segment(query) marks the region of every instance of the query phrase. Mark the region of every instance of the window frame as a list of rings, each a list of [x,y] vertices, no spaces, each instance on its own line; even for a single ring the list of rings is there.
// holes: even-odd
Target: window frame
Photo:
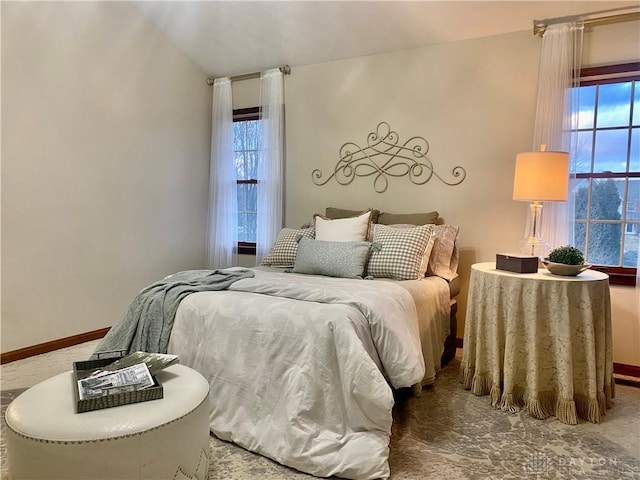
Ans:
[[[640,85],[640,62],[627,63],[585,68],[581,70],[578,87],[601,85],[631,81],[639,82],[636,86]],[[636,286],[637,268],[633,267],[598,265],[593,265],[591,268],[609,275],[609,282],[613,285]],[[575,178],[588,180],[599,179],[621,179],[640,178],[640,172],[629,171],[623,172],[576,173]],[[593,134],[597,131],[594,118]],[[626,223],[622,220],[623,236]],[[630,108],[633,115],[633,101]],[[636,91],[634,95],[639,95],[640,91]],[[623,210],[627,210],[627,202]],[[633,129],[633,124],[629,127]],[[623,212],[623,218],[626,212]]]
[[[248,107],[250,108],[233,109],[233,122],[260,120],[261,116],[260,107]],[[247,255],[256,255],[256,242],[244,242],[238,241],[237,246],[237,253]],[[245,180],[236,180],[236,184],[256,184],[258,183],[257,179],[249,179]]]

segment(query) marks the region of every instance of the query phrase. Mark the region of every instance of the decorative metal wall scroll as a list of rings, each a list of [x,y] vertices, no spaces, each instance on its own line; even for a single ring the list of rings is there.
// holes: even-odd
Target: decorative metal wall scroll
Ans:
[[[363,177],[374,176],[374,188],[377,193],[384,193],[388,187],[388,177],[399,177],[408,176],[411,182],[417,185],[423,185],[435,176],[447,185],[453,186],[462,183],[466,177],[466,171],[463,167],[457,166],[452,169],[452,174],[457,180],[447,181],[435,172],[432,163],[426,156],[429,149],[429,143],[422,137],[415,136],[400,145],[398,133],[391,130],[390,125],[384,121],[377,125],[376,132],[371,132],[367,138],[367,147],[362,147],[352,142],[347,142],[340,147],[340,158],[334,169],[333,173],[326,179],[322,180],[323,173],[317,168],[312,173],[312,181],[319,186],[326,185],[333,177],[340,185],[348,185],[357,177]]]

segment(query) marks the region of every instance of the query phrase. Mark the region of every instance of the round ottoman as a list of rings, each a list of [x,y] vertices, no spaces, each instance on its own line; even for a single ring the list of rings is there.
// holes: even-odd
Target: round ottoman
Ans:
[[[207,478],[209,454],[209,383],[197,371],[181,365],[173,365],[158,373],[156,378],[163,386],[165,398],[150,401],[76,414],[72,372],[67,372],[44,381],[25,391],[8,406],[5,416],[8,427],[6,438],[9,478],[14,480],[27,479],[48,479],[81,480],[94,479],[203,480]]]

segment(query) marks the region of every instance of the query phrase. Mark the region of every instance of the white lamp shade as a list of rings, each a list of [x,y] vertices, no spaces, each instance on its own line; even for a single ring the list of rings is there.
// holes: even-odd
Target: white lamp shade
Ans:
[[[567,201],[568,192],[569,154],[564,152],[540,151],[519,153],[516,158],[513,195],[513,200],[526,201]]]

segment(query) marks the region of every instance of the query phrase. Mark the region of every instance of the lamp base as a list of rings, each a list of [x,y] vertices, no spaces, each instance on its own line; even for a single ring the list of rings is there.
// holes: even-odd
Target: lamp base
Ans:
[[[540,202],[536,201],[530,204],[530,226],[528,236],[519,243],[520,251],[525,255],[532,256],[536,256],[543,259],[550,251],[550,244],[541,238],[538,232],[538,228],[540,223],[543,204]]]
[[[539,237],[533,237],[529,236],[521,241],[519,244],[519,250],[523,255],[541,258],[541,259],[546,257],[551,249],[550,244]]]

